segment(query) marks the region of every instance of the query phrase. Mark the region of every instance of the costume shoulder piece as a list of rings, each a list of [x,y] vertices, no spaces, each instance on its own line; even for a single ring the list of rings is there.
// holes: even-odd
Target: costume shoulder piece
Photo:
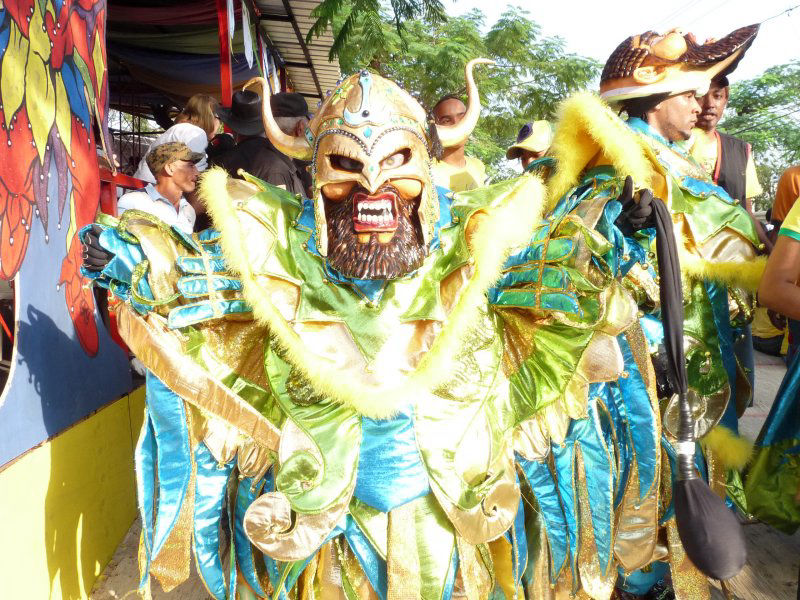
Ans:
[[[754,256],[758,241],[752,221],[745,211],[723,190],[711,182],[703,171],[684,153],[663,141],[639,131],[647,126],[636,119],[627,124],[597,96],[588,92],[576,94],[562,104],[551,151],[557,159],[558,170],[548,183],[548,195],[551,205],[582,183],[592,167],[608,166],[616,173],[631,176],[637,187],[650,189],[670,205],[675,225],[675,234],[682,242],[681,263],[688,274],[754,290],[764,267],[764,261]]]

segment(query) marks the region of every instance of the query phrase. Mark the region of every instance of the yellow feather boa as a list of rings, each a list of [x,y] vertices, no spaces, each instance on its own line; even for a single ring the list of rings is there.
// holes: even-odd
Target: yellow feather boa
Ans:
[[[244,297],[253,308],[255,317],[267,326],[277,342],[285,359],[301,371],[315,389],[333,400],[349,406],[361,414],[373,418],[387,418],[394,414],[411,399],[424,397],[453,377],[453,357],[459,355],[464,337],[478,320],[481,308],[486,306],[486,290],[499,279],[503,266],[512,249],[526,243],[541,218],[544,200],[544,189],[540,179],[531,175],[524,175],[502,204],[484,209],[487,214],[469,240],[474,260],[474,275],[466,286],[431,348],[414,371],[407,375],[398,375],[390,384],[378,385],[366,384],[319,359],[308,351],[299,337],[270,301],[268,292],[259,282],[251,269],[237,210],[227,192],[228,176],[222,169],[212,169],[204,175],[200,191],[216,226],[221,231],[221,244],[228,266],[242,278]]]

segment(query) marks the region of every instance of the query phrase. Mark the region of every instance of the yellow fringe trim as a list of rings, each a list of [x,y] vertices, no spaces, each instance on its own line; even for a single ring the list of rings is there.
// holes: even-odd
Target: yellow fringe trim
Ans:
[[[702,446],[711,451],[713,456],[727,469],[742,470],[749,462],[753,452],[753,443],[749,440],[736,434],[730,429],[721,425],[717,425],[700,440]]]
[[[767,257],[760,256],[748,261],[712,262],[701,259],[685,251],[681,251],[680,256],[681,271],[685,276],[706,281],[711,281],[733,287],[741,288],[751,292],[756,292],[766,267]]]
[[[267,325],[283,352],[283,358],[299,369],[315,389],[333,400],[349,406],[359,413],[372,418],[386,418],[395,414],[412,399],[419,399],[446,383],[453,375],[453,357],[459,355],[464,337],[479,319],[481,307],[486,307],[486,291],[499,278],[503,266],[512,249],[528,242],[535,225],[539,223],[543,209],[544,188],[538,177],[526,175],[500,206],[482,208],[485,215],[470,240],[475,267],[473,276],[466,286],[431,348],[414,371],[387,385],[373,385],[357,382],[359,378],[327,365],[306,349],[300,338],[269,300],[269,292],[259,283],[251,269],[244,237],[235,209],[227,194],[228,175],[222,169],[212,169],[203,176],[200,192],[221,235],[221,245],[229,267],[242,278],[244,297],[253,308],[255,318]]]
[[[550,209],[566,193],[579,182],[579,177],[595,156],[602,152],[618,172],[630,175],[637,186],[647,187],[656,170],[647,153],[645,145],[638,137],[597,95],[591,92],[578,92],[563,102],[559,107],[553,142],[549,153],[557,159],[556,171],[548,183],[548,204]]]

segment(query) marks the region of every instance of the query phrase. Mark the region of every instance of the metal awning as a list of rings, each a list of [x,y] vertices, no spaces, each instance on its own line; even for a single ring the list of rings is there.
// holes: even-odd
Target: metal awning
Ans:
[[[328,91],[334,89],[341,76],[338,63],[328,61],[328,54],[333,41],[330,31],[306,44],[306,37],[315,20],[311,15],[311,11],[322,2],[315,0],[255,0],[254,4],[260,13],[259,26],[266,35],[267,40],[282,58],[293,89],[306,97],[310,106],[314,108],[317,100],[321,100]]]

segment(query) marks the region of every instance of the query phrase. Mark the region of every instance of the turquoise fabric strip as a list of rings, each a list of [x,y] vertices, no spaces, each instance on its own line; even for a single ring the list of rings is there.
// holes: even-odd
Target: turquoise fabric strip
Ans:
[[[246,301],[239,299],[217,301],[213,303],[209,300],[179,306],[169,311],[167,322],[169,328],[177,329],[232,314],[251,313],[252,309]]]
[[[268,476],[255,485],[251,476],[240,479],[238,486],[234,514],[234,543],[236,555],[236,561],[246,581],[257,596],[262,597],[266,595],[260,584],[255,564],[251,543],[244,530],[243,520],[246,510],[259,495],[264,488],[271,489],[272,485],[267,482],[272,480],[271,470]]]
[[[145,585],[148,578],[150,560],[152,555],[155,502],[155,464],[156,450],[155,437],[148,409],[145,407],[145,413],[142,434],[138,440],[135,452],[135,462],[137,491],[142,521],[142,529],[145,563],[141,569],[142,576],[139,584],[140,588]]]
[[[359,500],[384,513],[427,494],[430,490],[427,473],[424,467],[418,450],[410,407],[406,407],[397,416],[390,419],[378,420],[362,417],[361,422],[362,439],[359,457],[357,481],[354,494]]]
[[[722,361],[728,376],[730,388],[730,399],[719,423],[738,434],[738,419],[736,403],[736,390],[737,368],[733,342],[733,333],[730,322],[729,301],[726,286],[714,283],[706,282],[705,287],[711,304],[718,337]]]
[[[209,295],[209,279],[212,283],[212,287],[214,292],[231,291],[238,291],[242,290],[242,284],[240,280],[216,275],[207,276],[203,275],[199,276],[188,276],[180,278],[177,283],[178,290],[187,298],[192,298],[205,297]]]
[[[789,440],[795,440],[800,439],[800,391],[800,352],[798,352],[793,359],[781,384],[766,420],[756,442],[758,447],[765,447]],[[796,453],[800,452],[800,445],[791,449]]]
[[[656,483],[660,453],[658,423],[650,403],[646,385],[635,361],[629,343],[624,335],[619,335],[617,338],[623,357],[628,377],[619,378],[618,382],[627,417],[627,426],[638,469],[639,491],[640,502]]]
[[[208,273],[203,258],[199,257],[187,257],[183,256],[176,259],[176,264],[181,271],[186,274],[199,274],[204,275]],[[223,258],[210,258],[209,263],[210,272],[224,274],[227,270],[227,266]]]
[[[628,425],[628,415],[622,397],[622,393],[617,383],[609,386],[610,395],[607,402],[601,406],[597,406],[602,415],[602,406],[607,410],[611,425],[610,426],[616,434],[616,440],[609,439],[607,434],[606,444],[610,447],[615,444],[620,469],[615,474],[615,489],[614,504],[615,508],[621,504],[627,487],[630,473],[630,462],[633,456],[633,451],[631,437]]]
[[[612,529],[614,520],[613,501],[615,466],[615,454],[613,448],[608,448],[602,426],[603,422],[598,415],[598,403],[611,403],[609,383],[590,383],[588,408],[589,418],[574,422],[575,427],[573,443],[579,443],[584,457],[584,473],[586,480],[593,531],[600,566],[604,576],[611,561],[612,543]],[[579,521],[579,526],[587,526]]]
[[[221,519],[225,506],[227,485],[236,460],[220,465],[202,441],[195,449],[196,475],[195,510],[194,517],[194,541],[196,560],[198,571],[208,590],[216,600],[226,600],[227,596],[225,571],[220,557],[220,531]]]
[[[525,534],[525,513],[523,501],[521,497],[517,513],[515,517],[513,528],[506,531],[504,535],[507,541],[511,544],[513,553],[513,570],[514,581],[519,584],[526,569],[528,557],[527,538]]]
[[[344,532],[347,541],[368,579],[370,584],[381,600],[386,600],[388,588],[388,578],[386,561],[382,559],[369,540],[352,517],[347,514],[346,521],[346,528]]]
[[[156,558],[173,528],[185,498],[192,471],[187,422],[183,400],[149,371],[146,377],[146,401],[152,424],[157,447],[158,509],[153,540],[152,559]]]
[[[529,484],[538,503],[550,550],[551,562],[551,583],[555,583],[557,577],[566,564],[569,557],[569,537],[566,519],[555,482],[546,462],[530,461],[517,454],[516,460]]]

